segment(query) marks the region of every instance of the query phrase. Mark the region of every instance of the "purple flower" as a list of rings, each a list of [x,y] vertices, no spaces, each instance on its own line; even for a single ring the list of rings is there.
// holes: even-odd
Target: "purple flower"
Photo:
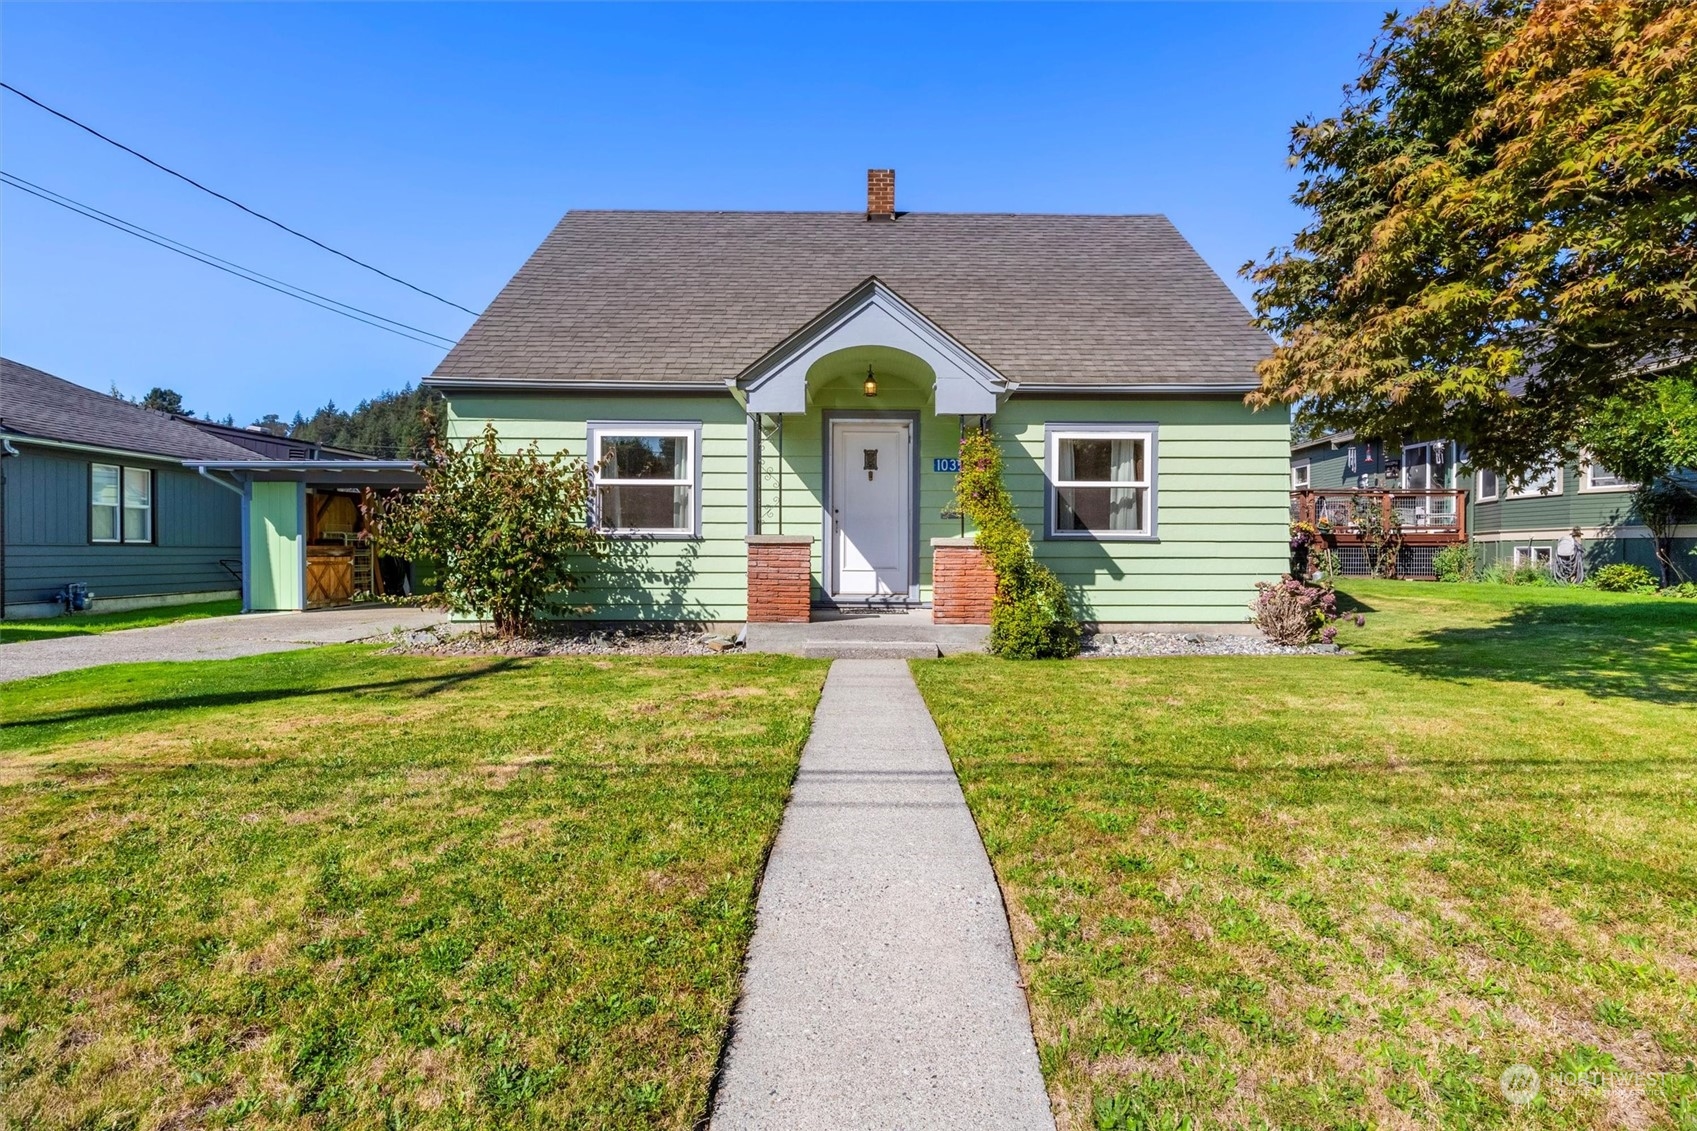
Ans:
[[[1365,623],[1365,619],[1364,615],[1357,613],[1354,618],[1354,622],[1357,627],[1364,627]]]
[[[1321,641],[1326,644],[1332,644],[1335,640],[1337,632],[1336,628],[1328,626],[1320,634]]]

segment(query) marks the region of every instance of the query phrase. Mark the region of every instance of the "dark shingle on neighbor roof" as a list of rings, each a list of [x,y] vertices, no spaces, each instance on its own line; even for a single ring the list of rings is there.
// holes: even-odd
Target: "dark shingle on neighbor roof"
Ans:
[[[135,406],[9,359],[0,359],[0,430],[9,434],[178,459],[228,459],[255,458],[252,452],[206,434],[167,415]]]
[[[1255,364],[1271,351],[1268,337],[1251,327],[1244,307],[1165,217],[995,214],[907,214],[893,222],[868,222],[862,213],[745,213],[576,211],[568,213],[434,372],[438,379],[719,382],[736,375],[871,275],[879,279],[1009,379],[1025,384],[1253,384]]]

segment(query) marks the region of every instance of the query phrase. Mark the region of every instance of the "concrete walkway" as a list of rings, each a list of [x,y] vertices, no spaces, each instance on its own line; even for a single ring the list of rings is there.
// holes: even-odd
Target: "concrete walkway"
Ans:
[[[769,652],[825,658],[932,658],[964,652],[985,651],[989,635],[989,626],[934,624],[930,609],[896,610],[880,611],[834,612],[816,609],[809,624],[749,623],[746,634],[746,647],[749,652]]]
[[[160,626],[46,640],[0,644],[0,682],[113,663],[223,659],[360,640],[385,634],[395,627],[418,629],[445,621],[445,612],[373,604],[295,613],[272,613],[206,618]]]
[[[831,667],[793,794],[765,874],[745,982],[712,1118],[713,1131],[796,1131],[904,1129],[1054,1129],[999,890],[942,743],[904,661],[839,659]]]

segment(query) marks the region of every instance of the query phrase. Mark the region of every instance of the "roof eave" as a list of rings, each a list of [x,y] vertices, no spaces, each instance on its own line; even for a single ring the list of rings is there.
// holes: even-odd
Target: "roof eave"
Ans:
[[[444,392],[538,392],[559,391],[663,393],[668,392],[702,393],[706,392],[727,393],[726,383],[722,381],[645,381],[585,380],[557,378],[465,377],[432,374],[420,380],[422,385]]]

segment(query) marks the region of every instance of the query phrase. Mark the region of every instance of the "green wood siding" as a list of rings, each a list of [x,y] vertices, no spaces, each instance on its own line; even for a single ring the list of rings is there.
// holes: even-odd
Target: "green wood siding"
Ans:
[[[20,605],[48,602],[70,582],[86,582],[98,598],[143,597],[236,590],[238,581],[219,561],[240,562],[240,502],[236,495],[171,462],[140,456],[102,456],[69,452],[16,442],[20,456],[5,458],[5,604]],[[154,471],[154,541],[150,544],[94,544],[89,541],[90,467],[94,462],[148,468]]]
[[[295,482],[255,482],[250,485],[248,510],[249,548],[248,607],[250,611],[298,610],[303,608],[304,532],[302,525],[303,484]]]
[[[573,599],[591,605],[590,620],[741,621],[746,614],[747,452],[746,416],[729,394],[693,396],[640,394],[571,395],[551,394],[456,395],[449,401],[448,436],[456,444],[481,433],[485,423],[494,423],[504,450],[518,450],[534,441],[545,454],[561,451],[585,457],[589,421],[701,422],[702,428],[701,479],[701,538],[682,540],[621,540],[611,560],[587,567],[590,585]]]
[[[763,440],[762,533],[813,535],[814,599],[823,600],[822,580],[825,528],[823,502],[824,497],[825,411],[846,415],[858,412],[918,412],[918,556],[920,600],[931,600],[931,538],[960,536],[964,528],[959,517],[944,517],[952,502],[954,475],[932,471],[934,459],[958,456],[960,423],[956,416],[937,417],[929,408],[929,390],[897,377],[882,373],[877,397],[866,398],[858,379],[833,381],[815,390],[810,413],[785,418],[783,425],[783,458],[780,462],[775,437]]]
[[[1083,619],[1104,623],[1180,622],[1243,623],[1257,580],[1275,580],[1288,568],[1289,420],[1284,410],[1253,413],[1235,397],[1168,399],[1148,398],[1029,398],[1014,395],[994,420],[1002,442],[1008,483],[1028,527],[1034,531],[1037,556],[1059,574]],[[1148,422],[1157,425],[1156,496],[1158,542],[1044,540],[1045,423],[1131,423]]]
[[[1036,540],[1039,556],[1062,576],[1084,618],[1099,622],[1242,623],[1257,581],[1276,578],[1288,566],[1288,418],[1284,412],[1251,413],[1237,398],[1026,398],[1015,395],[993,421],[1006,453],[1009,485]],[[597,420],[700,421],[702,426],[702,538],[685,541],[630,541],[612,563],[596,568],[585,598],[595,619],[741,620],[746,614],[747,422],[741,407],[728,396],[459,394],[449,401],[449,437],[459,443],[493,422],[508,450],[536,441],[543,451],[585,455],[587,422]],[[933,460],[957,455],[960,420],[931,412],[928,389],[881,373],[877,398],[865,398],[858,380],[835,380],[815,390],[809,413],[784,418],[781,434],[762,432],[759,514],[761,531],[814,537],[815,597],[823,561],[825,411],[914,411],[918,412],[918,535],[921,599],[931,598],[931,539],[960,535],[963,522],[947,515],[955,476],[933,471]],[[1044,541],[1044,424],[1050,422],[1083,423],[1152,422],[1157,425],[1157,542]]]
[[[1501,498],[1495,502],[1474,502],[1471,530],[1476,534],[1523,531],[1565,530],[1578,525],[1588,532],[1594,528],[1626,525],[1635,521],[1632,511],[1630,491],[1581,491],[1580,467],[1570,462],[1563,470],[1561,493],[1523,498]]]

